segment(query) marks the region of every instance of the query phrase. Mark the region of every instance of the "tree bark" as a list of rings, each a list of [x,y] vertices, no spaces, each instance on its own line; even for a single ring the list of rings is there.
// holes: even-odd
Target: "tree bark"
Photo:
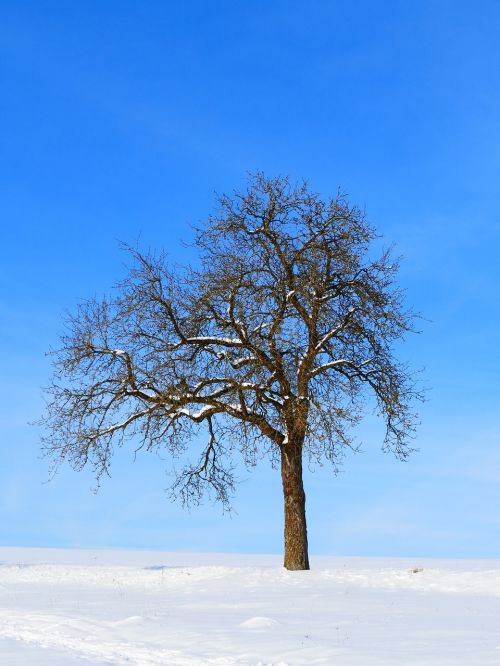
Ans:
[[[281,455],[281,467],[284,501],[284,567],[289,570],[309,570],[307,531],[305,508],[305,495],[302,476],[302,440],[289,441],[283,448]]]

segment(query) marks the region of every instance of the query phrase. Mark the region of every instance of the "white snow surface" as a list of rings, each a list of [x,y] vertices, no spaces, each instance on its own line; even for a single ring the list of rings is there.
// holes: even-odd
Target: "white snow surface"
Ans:
[[[0,548],[0,664],[7,666],[67,666],[93,664],[152,666],[218,665],[281,666],[325,664],[335,666],[417,665],[500,665],[500,561],[488,561],[313,557],[309,573],[284,571],[279,556],[176,553],[144,551]]]

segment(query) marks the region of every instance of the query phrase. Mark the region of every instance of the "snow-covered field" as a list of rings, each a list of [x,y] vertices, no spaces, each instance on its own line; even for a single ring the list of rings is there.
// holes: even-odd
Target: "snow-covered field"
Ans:
[[[276,665],[314,664],[371,666],[379,664],[410,665],[500,665],[500,562],[312,557],[312,572],[288,572],[280,567],[280,558],[273,556],[213,555],[136,551],[112,551],[0,548],[0,664],[7,666],[72,666],[76,664],[132,664],[141,666],[214,664],[223,665]]]

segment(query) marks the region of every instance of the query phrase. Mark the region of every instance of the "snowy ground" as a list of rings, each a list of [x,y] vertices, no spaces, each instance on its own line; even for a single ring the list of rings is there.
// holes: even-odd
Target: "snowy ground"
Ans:
[[[360,558],[312,558],[312,572],[288,572],[280,567],[280,559],[272,556],[210,555],[136,551],[101,551],[0,548],[0,664],[8,666],[67,666],[91,664],[130,664],[141,666],[215,664],[222,666],[324,664],[339,666],[410,665],[500,665],[500,562],[400,560]]]

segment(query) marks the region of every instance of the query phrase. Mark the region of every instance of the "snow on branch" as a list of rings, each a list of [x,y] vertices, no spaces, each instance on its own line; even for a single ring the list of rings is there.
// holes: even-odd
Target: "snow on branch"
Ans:
[[[323,364],[314,368],[310,374],[310,378],[313,378],[319,374],[324,372],[328,370],[342,365],[346,365],[351,367],[355,369],[360,369],[366,366],[375,360],[371,358],[359,363],[346,358],[341,358]]]

